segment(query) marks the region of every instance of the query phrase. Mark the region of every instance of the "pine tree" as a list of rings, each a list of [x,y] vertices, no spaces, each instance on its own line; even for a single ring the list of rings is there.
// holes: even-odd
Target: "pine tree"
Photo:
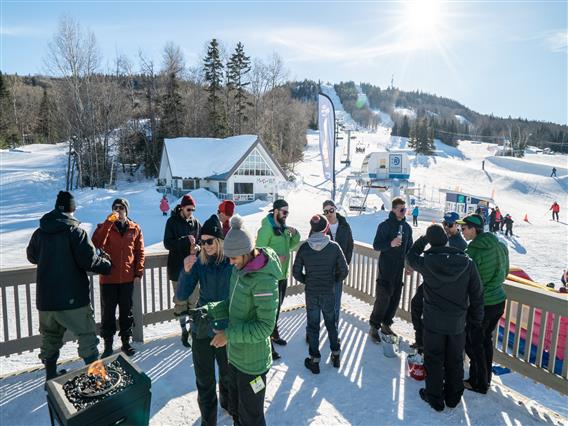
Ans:
[[[173,138],[183,136],[184,132],[184,124],[183,120],[185,107],[182,102],[182,98],[179,92],[179,86],[178,79],[175,73],[171,72],[167,77],[166,92],[161,99],[162,113],[160,124],[160,132],[162,137],[167,138]]]
[[[227,129],[226,117],[221,98],[223,88],[222,84],[224,72],[224,67],[220,57],[219,46],[217,39],[212,39],[208,48],[207,55],[204,59],[204,66],[205,80],[208,84],[205,90],[209,93],[207,105],[209,116],[209,125],[211,133],[215,137],[222,137],[226,135]]]
[[[410,129],[408,139],[409,137],[408,144],[408,145],[418,153],[418,132],[419,134],[418,120],[414,120],[412,127]]]
[[[7,83],[0,70],[0,148],[6,148],[16,146],[18,143],[18,134],[13,112],[12,102],[12,98],[7,86]]]
[[[53,111],[52,113],[53,106],[46,89],[44,87],[43,91],[43,95],[40,103],[38,117],[38,123],[36,131],[41,138],[42,143],[53,143],[53,127],[52,123]]]
[[[398,131],[398,123],[399,122],[395,121],[391,132],[391,136],[399,136]]]
[[[402,124],[400,128],[399,135],[399,136],[408,138],[410,135],[410,127],[408,117],[405,115],[403,118]]]
[[[237,134],[242,134],[242,124],[249,120],[245,110],[252,105],[251,101],[247,101],[248,94],[245,89],[250,83],[246,78],[251,69],[250,57],[246,56],[244,51],[244,47],[242,43],[238,42],[235,51],[229,60],[227,68],[228,78],[228,90],[234,94],[235,110],[236,117],[235,130]]]

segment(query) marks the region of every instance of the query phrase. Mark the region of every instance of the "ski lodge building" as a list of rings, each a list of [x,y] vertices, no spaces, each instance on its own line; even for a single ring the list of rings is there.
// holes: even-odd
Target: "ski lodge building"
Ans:
[[[285,172],[268,151],[257,135],[239,135],[222,139],[214,138],[197,138],[183,137],[164,140],[159,174],[157,185],[160,192],[178,197],[192,190],[203,188],[215,193],[220,199],[229,199],[237,202],[247,202],[257,199],[272,200],[277,193],[279,185],[287,180]]]

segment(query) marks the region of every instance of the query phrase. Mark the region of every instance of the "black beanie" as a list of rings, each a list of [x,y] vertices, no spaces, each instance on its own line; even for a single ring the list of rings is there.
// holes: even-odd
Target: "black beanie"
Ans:
[[[202,226],[200,231],[201,235],[209,235],[217,238],[224,239],[224,234],[222,226],[217,216],[213,215],[204,222]]]
[[[433,224],[428,227],[426,233],[426,237],[429,243],[433,247],[437,247],[444,246],[448,243],[448,238],[442,226],[438,224]]]
[[[328,226],[328,222],[326,218],[322,215],[317,214],[313,216],[312,217],[310,221],[311,232],[313,233],[322,232],[326,230]]]
[[[273,202],[272,210],[279,209],[283,208],[288,206],[288,204],[285,200],[281,199],[279,199]]]
[[[75,200],[73,196],[70,192],[66,191],[60,191],[57,196],[55,208],[67,213],[76,211],[76,205]]]
[[[124,206],[126,211],[126,215],[128,215],[129,205],[128,201],[126,199],[122,198],[118,198],[113,201],[112,206],[113,207],[116,205],[122,205]]]

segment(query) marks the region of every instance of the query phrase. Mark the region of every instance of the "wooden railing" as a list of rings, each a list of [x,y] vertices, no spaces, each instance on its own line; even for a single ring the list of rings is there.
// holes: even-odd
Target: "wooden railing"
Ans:
[[[568,395],[568,348],[559,345],[561,333],[565,331],[568,320],[568,300],[566,296],[528,287],[508,281],[504,283],[507,299],[504,317],[501,322],[501,338],[496,340],[494,361]],[[0,357],[38,348],[40,344],[38,317],[35,307],[35,266],[0,270],[1,310]],[[140,286],[135,286],[133,305],[134,324],[133,337],[136,341],[144,341],[144,325],[173,320],[172,288],[167,278],[167,253],[146,255],[145,274]],[[349,275],[344,284],[344,291],[372,305],[375,300],[375,286],[378,270],[377,262],[378,254],[369,244],[356,243]],[[398,318],[410,321],[411,300],[421,282],[421,276],[415,272],[404,275],[404,288],[397,313]],[[98,276],[91,276],[91,298],[96,320],[100,318],[100,305]],[[304,287],[290,277],[287,295],[302,293]],[[561,369],[558,368],[559,359],[563,360]],[[70,335],[66,335],[66,341],[74,338]]]

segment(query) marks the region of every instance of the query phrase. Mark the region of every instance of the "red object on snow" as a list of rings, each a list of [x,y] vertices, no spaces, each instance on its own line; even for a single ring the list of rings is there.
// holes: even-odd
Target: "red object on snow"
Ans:
[[[552,212],[559,213],[560,209],[560,207],[558,203],[556,202],[554,202],[549,210],[552,210]]]
[[[509,274],[514,275],[520,278],[527,279],[525,280],[533,281],[531,277],[522,269],[518,267],[512,266],[510,266],[509,270]]]
[[[426,372],[425,368],[423,364],[423,357],[418,354],[410,355],[407,357],[407,361],[409,376],[418,381],[423,381],[426,377]]]
[[[166,198],[162,198],[160,202],[160,210],[164,213],[168,212],[170,209],[169,203],[168,202]]]

